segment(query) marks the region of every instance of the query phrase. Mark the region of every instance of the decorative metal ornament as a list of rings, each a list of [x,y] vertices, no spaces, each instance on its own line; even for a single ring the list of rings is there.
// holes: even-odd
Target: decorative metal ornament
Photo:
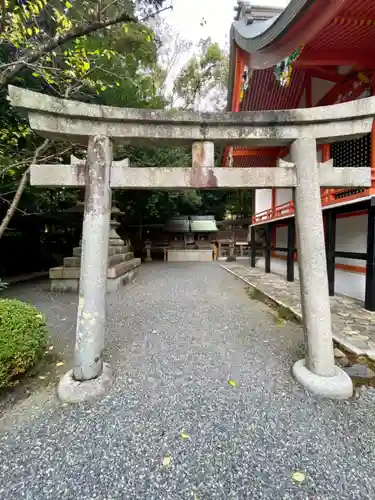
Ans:
[[[240,93],[240,102],[244,101],[243,100],[249,85],[249,69],[247,65],[244,66],[244,71],[242,75],[242,83]]]
[[[290,55],[277,64],[274,71],[275,77],[281,86],[285,87],[289,87],[291,80],[293,69],[293,64],[298,58],[302,52],[303,46],[301,46],[297,49]]]

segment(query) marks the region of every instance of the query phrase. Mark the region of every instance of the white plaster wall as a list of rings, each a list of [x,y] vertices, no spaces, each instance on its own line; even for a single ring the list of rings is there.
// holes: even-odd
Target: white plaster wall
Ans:
[[[349,273],[342,270],[336,269],[335,274],[335,293],[338,293],[364,301],[365,295],[365,275],[354,273]],[[278,258],[273,257],[271,260],[271,272],[280,275],[286,279],[286,261]],[[256,263],[256,267],[265,270],[265,265],[264,258],[260,258]],[[296,262],[294,266],[295,270],[295,279],[299,279],[298,266]]]
[[[281,205],[290,201],[293,199],[293,193],[292,188],[289,188],[285,189],[276,189],[276,206]]]
[[[339,251],[355,252],[366,253],[367,247],[367,214],[351,217],[337,218],[336,223],[336,250]],[[336,258],[336,263],[346,264],[354,266],[358,266],[365,267],[365,261],[363,260],[340,258]]]
[[[286,248],[287,246],[287,233],[288,229],[287,226],[276,227],[276,246]],[[276,252],[276,255],[281,255],[286,257],[286,252]]]
[[[350,217],[338,218],[336,222],[336,251],[358,252],[365,253],[367,244],[366,240],[367,236],[367,214]],[[335,268],[335,292],[364,301],[365,295],[365,275],[361,273],[351,272]],[[286,259],[281,259],[276,256],[271,258],[271,272],[286,277]],[[276,246],[283,247],[287,247],[287,227],[283,226],[276,229]],[[365,261],[356,259],[335,258],[337,264],[345,264],[355,266],[365,267]],[[257,263],[257,267],[264,269],[264,259],[260,259]],[[295,278],[298,279],[298,263],[295,263]],[[281,255],[285,256],[286,252],[276,252],[276,255]]]
[[[256,214],[264,210],[270,209],[272,206],[272,189],[257,189],[255,193],[255,214]]]

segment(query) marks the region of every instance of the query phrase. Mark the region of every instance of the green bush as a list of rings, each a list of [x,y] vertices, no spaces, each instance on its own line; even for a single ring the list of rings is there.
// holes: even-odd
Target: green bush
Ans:
[[[35,365],[45,350],[47,339],[47,329],[44,317],[34,306],[14,299],[0,299],[0,389],[14,386],[17,382],[19,378]]]

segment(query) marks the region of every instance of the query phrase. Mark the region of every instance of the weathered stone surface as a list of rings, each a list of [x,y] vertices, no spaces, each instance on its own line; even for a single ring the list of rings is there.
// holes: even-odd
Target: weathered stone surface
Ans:
[[[141,259],[137,258],[127,261],[121,262],[113,266],[108,268],[107,277],[110,278],[116,278],[124,274],[141,265]]]
[[[353,387],[352,380],[346,372],[337,366],[334,366],[333,375],[328,377],[324,376],[320,376],[316,374],[309,369],[305,360],[299,360],[293,366],[293,374],[297,381],[308,391],[315,395],[337,400],[350,399],[353,395]]]
[[[142,168],[111,166],[111,188],[172,190],[185,189],[242,189],[275,187],[280,188],[295,187],[297,183],[295,169],[294,167],[263,168],[259,167],[250,169],[246,168],[213,167],[213,163],[204,167],[195,166],[191,168],[177,167],[146,167]],[[38,186],[85,186],[85,179],[78,165],[47,165],[39,164],[31,166],[31,184]],[[370,168],[365,167],[361,168],[332,168],[323,164],[319,170],[319,181],[321,186],[326,188],[343,187],[369,187],[371,183],[371,175]]]
[[[103,369],[101,373],[97,378],[83,381],[78,381],[73,378],[73,370],[71,370],[64,375],[61,379],[58,386],[58,395],[60,400],[65,403],[81,403],[85,401],[89,401],[104,396],[108,390],[112,387],[114,380],[114,374],[112,368],[107,363],[103,363]]]
[[[49,271],[49,276],[51,280],[56,279],[79,279],[80,277],[80,268],[72,267],[65,267],[61,266],[59,267],[51,268]]]
[[[140,266],[140,259],[134,259],[139,261],[138,265],[132,267],[122,274],[114,278],[107,278],[107,292],[110,293],[118,290],[124,286],[134,281],[139,272]]]
[[[102,354],[104,347],[106,316],[106,277],[108,266],[108,245],[111,208],[110,169],[113,156],[113,148],[111,140],[105,136],[97,135],[90,138],[87,153],[87,164],[85,170],[85,199],[82,238],[82,253],[79,286],[79,293],[80,297],[77,314],[75,354],[74,361],[73,374],[75,381],[86,381],[97,378],[102,373],[103,365]]]
[[[109,257],[121,254],[126,254],[127,252],[127,247],[118,245],[120,246],[115,246],[109,247],[108,251],[108,255]],[[80,257],[82,252],[82,251],[81,247],[75,247],[73,250],[73,256],[76,257]]]
[[[114,290],[117,290],[120,285],[125,285],[132,282],[135,277],[139,267],[141,264],[141,260],[137,258],[133,258],[129,260],[125,260],[122,258],[120,262],[116,262],[108,268],[107,277],[107,294]],[[75,293],[79,291],[80,273],[80,268],[66,267],[50,268],[50,290],[54,292],[71,292]],[[127,255],[131,256],[134,254],[128,253]],[[116,279],[116,285],[113,283]],[[119,257],[123,257],[120,253]]]
[[[331,315],[329,300],[323,221],[321,206],[318,165],[317,161],[316,140],[302,137],[291,145],[291,157],[296,166],[297,186],[295,193],[296,221],[296,231],[298,251],[298,263],[300,279],[301,303],[308,351],[307,358],[307,369],[311,370],[316,376],[327,377],[334,376],[335,372],[332,338]]]
[[[94,133],[129,142],[157,141],[167,143],[184,143],[204,140],[225,143],[251,145],[280,145],[287,144],[302,136],[322,139],[327,142],[342,140],[343,136],[352,137],[370,132],[375,111],[375,97],[371,97],[326,107],[288,110],[261,111],[241,113],[208,113],[120,108],[90,104],[56,98],[9,85],[9,97],[12,105],[28,114],[31,128],[42,135],[56,138],[76,141],[85,145],[89,137]]]

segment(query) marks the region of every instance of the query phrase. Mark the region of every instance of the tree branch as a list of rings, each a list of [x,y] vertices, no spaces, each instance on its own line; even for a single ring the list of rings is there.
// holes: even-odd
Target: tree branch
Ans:
[[[124,12],[111,19],[95,20],[87,24],[82,24],[75,27],[63,34],[57,35],[50,40],[42,44],[37,48],[5,70],[0,76],[0,87],[6,86],[10,81],[30,64],[35,62],[41,58],[46,53],[50,53],[58,47],[63,45],[70,41],[120,23],[135,23],[144,22],[162,12],[170,9],[170,7],[166,7],[139,20],[134,16],[126,12]]]
[[[18,204],[26,185],[31,165],[36,163],[37,160],[42,151],[47,148],[51,140],[47,139],[35,150],[33,158],[31,163],[25,171],[18,186],[16,193],[9,207],[3,220],[0,225],[0,240],[3,235],[13,215],[17,208]]]

